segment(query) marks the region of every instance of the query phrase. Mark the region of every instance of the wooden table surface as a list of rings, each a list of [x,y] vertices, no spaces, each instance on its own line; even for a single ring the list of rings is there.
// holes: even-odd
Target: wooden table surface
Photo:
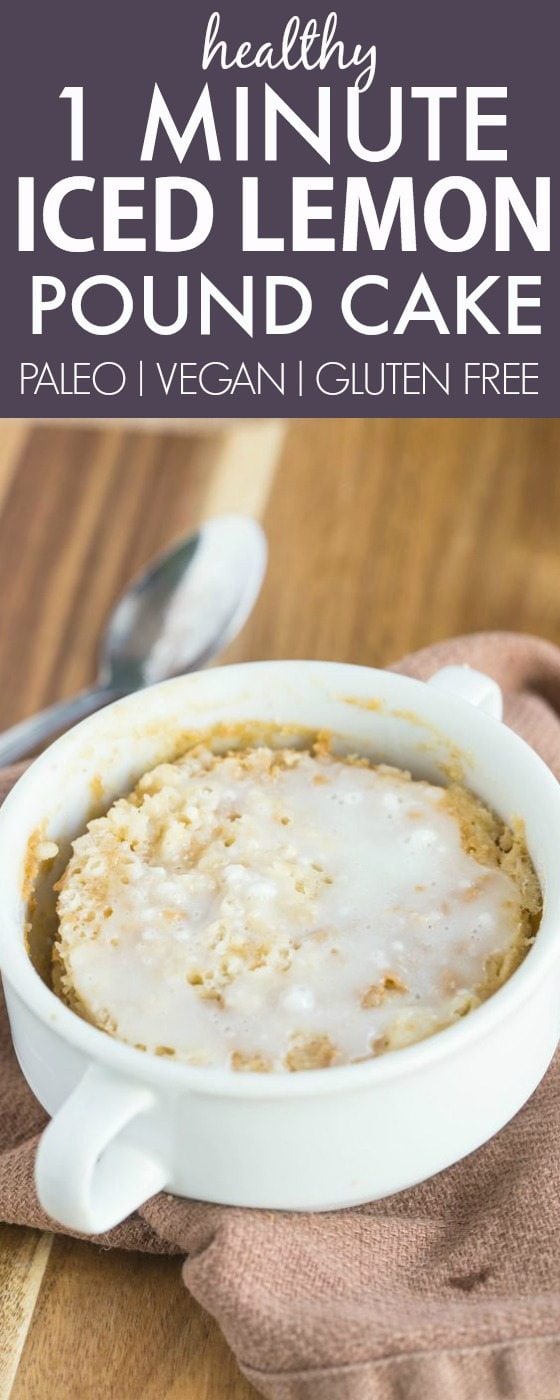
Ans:
[[[483,628],[532,630],[560,643],[560,422],[349,421],[230,423],[219,431],[161,432],[158,425],[40,426],[4,420],[0,433],[0,728],[85,683],[93,677],[98,636],[111,603],[129,577],[169,539],[220,510],[245,510],[263,519],[272,551],[267,580],[253,618],[229,653],[229,659],[304,656],[382,664],[444,635]],[[255,1393],[241,1376],[215,1324],[190,1300],[181,1283],[179,1261],[116,1253],[25,1229],[3,1226],[0,1230],[0,1398],[18,1400],[139,1400],[249,1400]]]

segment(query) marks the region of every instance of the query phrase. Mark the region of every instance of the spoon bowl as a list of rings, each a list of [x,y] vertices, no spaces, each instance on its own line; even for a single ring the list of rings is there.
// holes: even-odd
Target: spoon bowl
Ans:
[[[266,565],[267,550],[264,533],[256,521],[247,517],[232,515],[211,519],[192,535],[175,543],[134,580],[117,603],[107,625],[101,651],[100,679],[114,690],[127,692],[155,682],[202,667],[232,639],[246,622],[259,593]]]
[[[101,647],[99,676],[94,686],[19,723],[0,736],[0,765],[17,761],[64,728],[112,700],[160,680],[202,668],[238,634],[250,614],[259,593],[267,562],[267,547],[264,532],[255,520],[237,514],[207,520],[196,532],[174,543],[133,580],[116,604],[107,623]]]

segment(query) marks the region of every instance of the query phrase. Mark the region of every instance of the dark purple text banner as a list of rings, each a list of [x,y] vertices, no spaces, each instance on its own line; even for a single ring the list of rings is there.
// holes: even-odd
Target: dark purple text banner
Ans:
[[[2,293],[0,408],[3,416],[43,417],[390,416],[557,416],[560,412],[557,330],[559,291],[557,160],[559,99],[557,7],[545,0],[526,5],[513,0],[391,0],[391,4],[348,0],[341,6],[236,0],[215,8],[199,0],[99,0],[90,7],[72,0],[22,1],[3,12],[1,289]]]

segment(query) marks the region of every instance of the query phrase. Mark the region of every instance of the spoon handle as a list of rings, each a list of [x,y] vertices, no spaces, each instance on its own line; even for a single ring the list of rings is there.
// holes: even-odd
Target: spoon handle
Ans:
[[[113,690],[100,686],[79,692],[76,696],[60,701],[14,725],[0,734],[0,767],[12,763],[32,752],[47,740],[109,702],[116,697]]]

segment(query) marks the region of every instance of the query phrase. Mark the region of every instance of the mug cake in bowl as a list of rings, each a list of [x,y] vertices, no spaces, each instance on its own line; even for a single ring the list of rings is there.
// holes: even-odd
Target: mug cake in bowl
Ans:
[[[0,964],[16,1055],[31,1088],[52,1119],[40,1140],[36,1163],[37,1196],[46,1212],[72,1230],[94,1234],[109,1229],[157,1191],[244,1207],[325,1211],[385,1196],[430,1176],[475,1149],[515,1114],[541,1078],[559,1042],[560,946],[559,787],[546,765],[500,719],[500,691],[491,679],[457,666],[425,683],[392,673],[330,663],[276,662],[217,668],[160,684],[109,706],[65,735],[32,764],[0,809]]]

